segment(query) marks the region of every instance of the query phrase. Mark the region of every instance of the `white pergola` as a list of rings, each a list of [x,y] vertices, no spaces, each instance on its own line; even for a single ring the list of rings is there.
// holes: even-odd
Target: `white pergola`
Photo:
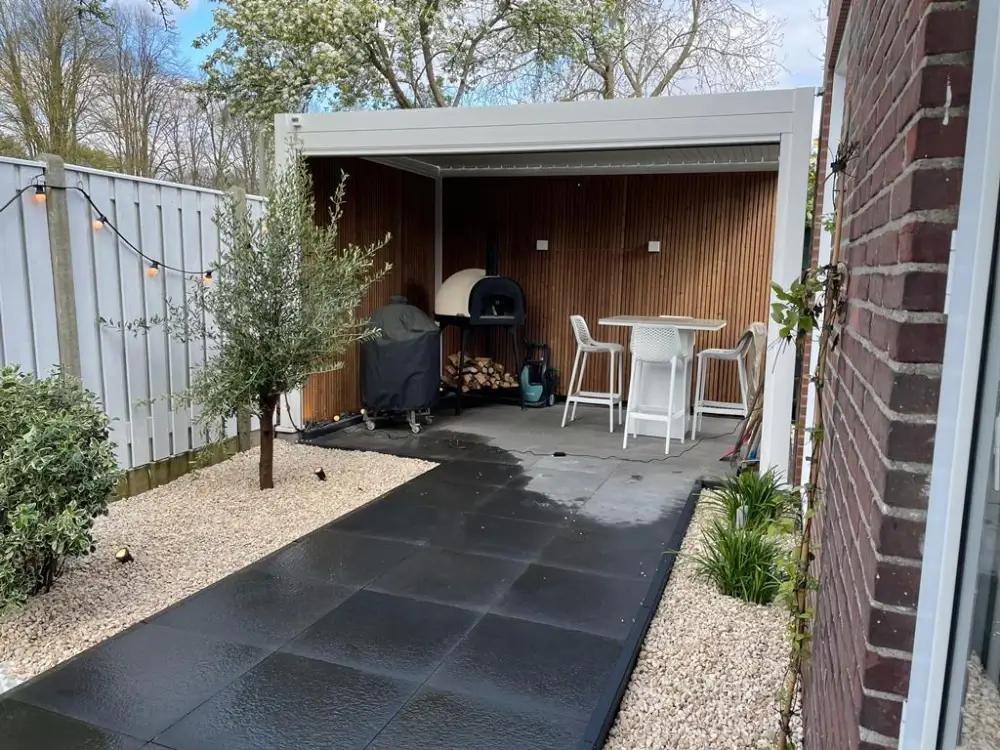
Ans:
[[[784,286],[800,275],[815,89],[803,88],[745,93],[469,108],[282,114],[275,119],[276,166],[282,167],[293,147],[306,156],[354,156],[432,177],[436,182],[435,282],[442,283],[442,180],[477,175],[685,173],[692,172],[774,171],[778,173],[772,280]],[[769,326],[760,460],[762,467],[773,467],[787,475],[794,382],[794,348],[778,344],[778,328],[772,321]],[[294,418],[298,398],[290,399]]]

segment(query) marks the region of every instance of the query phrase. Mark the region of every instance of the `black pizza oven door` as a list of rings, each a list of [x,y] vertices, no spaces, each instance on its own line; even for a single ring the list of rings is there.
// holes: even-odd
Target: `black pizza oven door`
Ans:
[[[525,319],[524,296],[521,287],[512,279],[502,276],[483,276],[471,289],[469,299],[470,324],[491,325],[522,325]]]

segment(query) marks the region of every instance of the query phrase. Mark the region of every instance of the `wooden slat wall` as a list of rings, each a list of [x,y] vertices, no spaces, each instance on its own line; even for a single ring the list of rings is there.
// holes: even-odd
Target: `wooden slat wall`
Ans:
[[[309,160],[317,206],[317,223],[329,223],[330,202],[342,171],[348,174],[346,203],[340,225],[340,238],[343,243],[365,244],[379,240],[388,232],[393,237],[382,252],[382,258],[394,265],[388,275],[371,289],[357,314],[364,317],[394,294],[405,294],[411,303],[430,313],[434,286],[434,183],[430,179],[356,158],[315,158]],[[344,352],[344,368],[338,371],[313,376],[303,390],[303,418],[308,421],[329,418],[343,411],[356,409],[360,403],[356,351]]]
[[[627,343],[627,330],[597,326],[598,318],[615,314],[653,315],[666,314],[728,320],[723,332],[698,334],[697,348],[731,347],[747,323],[767,320],[777,173],[731,173],[633,176],[463,178],[444,181],[444,276],[463,268],[484,266],[486,229],[492,224],[501,228],[499,272],[512,277],[524,287],[528,311],[527,336],[550,344],[563,392],[568,382],[575,349],[568,317],[575,312],[586,317],[596,338]],[[735,366],[713,362],[708,372],[708,399],[738,400]],[[507,344],[496,337],[481,336],[473,345],[474,354],[497,356],[510,366]],[[603,391],[607,386],[607,358],[591,358],[584,388]],[[646,251],[649,239],[662,242],[659,255]],[[458,350],[454,332],[446,338],[446,352]],[[537,239],[549,240],[549,252],[534,250]]]

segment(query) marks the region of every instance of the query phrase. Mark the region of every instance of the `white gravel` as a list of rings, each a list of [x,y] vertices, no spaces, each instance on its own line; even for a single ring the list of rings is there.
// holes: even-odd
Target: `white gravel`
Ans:
[[[275,441],[274,489],[262,493],[257,486],[258,450],[252,450],[148,492],[113,504],[108,515],[95,523],[96,554],[71,563],[51,592],[32,598],[23,609],[0,618],[0,693],[18,678],[29,678],[143,619],[433,467],[431,463],[374,453],[337,451]],[[124,565],[114,560],[115,551],[127,544],[136,561]],[[313,472],[321,466],[328,478],[321,483]]]
[[[644,642],[617,717],[604,748],[610,750],[739,750],[773,746],[774,732],[778,725],[778,697],[788,661],[787,612],[780,603],[761,607],[720,594],[711,584],[695,579],[692,560],[679,556]],[[710,515],[705,507],[699,507],[683,542],[682,554],[698,551],[701,541],[700,529]]]
[[[1000,690],[984,671],[981,661],[975,656],[967,663],[967,684],[965,700],[963,708],[962,743],[959,750],[1000,750]]]

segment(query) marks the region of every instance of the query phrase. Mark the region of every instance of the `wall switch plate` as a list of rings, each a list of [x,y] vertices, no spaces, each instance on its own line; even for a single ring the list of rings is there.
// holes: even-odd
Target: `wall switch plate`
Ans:
[[[648,252],[653,253],[660,253],[660,241],[649,241],[647,246]]]
[[[546,251],[549,249],[548,244],[549,246],[548,240],[536,240],[536,250],[541,251]]]

